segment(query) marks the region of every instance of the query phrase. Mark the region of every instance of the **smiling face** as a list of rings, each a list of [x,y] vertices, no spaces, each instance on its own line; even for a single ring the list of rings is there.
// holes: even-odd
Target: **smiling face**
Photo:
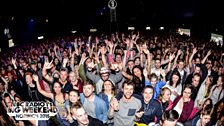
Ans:
[[[89,121],[88,116],[84,109],[85,108],[80,107],[82,108],[75,109],[77,108],[72,109],[73,117],[79,124],[80,126],[83,125],[84,126],[89,124]]]
[[[164,95],[163,93],[162,97],[165,101],[169,101],[171,96],[171,91],[169,89],[165,89],[167,90],[164,90]]]
[[[181,60],[178,64],[178,68],[181,70],[183,70],[184,69],[185,63],[182,61]]]
[[[140,58],[136,58],[135,61],[135,65],[140,65]]]
[[[173,83],[177,83],[180,78],[179,77],[179,76],[174,74],[172,77],[172,79]]]
[[[187,87],[186,87],[183,92],[183,98],[187,98],[186,99],[190,98],[191,94],[191,89]]]
[[[131,72],[134,66],[135,66],[134,61],[129,61],[128,63],[128,67]]]
[[[88,98],[93,94],[94,90],[94,89],[93,85],[89,84],[87,84],[83,86],[83,93],[86,98]]]
[[[157,59],[156,61],[155,59],[155,68],[158,69],[161,67],[161,61]]]
[[[77,80],[77,76],[75,72],[73,72],[73,71],[69,73],[69,79],[71,82],[75,82]]]
[[[109,73],[102,73],[104,74],[100,74],[102,80],[104,81],[108,80],[109,76]]]
[[[194,87],[198,87],[200,82],[200,76],[194,75],[194,77],[192,79],[192,84]]]
[[[152,99],[154,91],[153,88],[145,88],[143,94],[145,104],[146,103],[150,103],[148,102]]]
[[[67,81],[68,73],[67,71],[63,70],[61,71],[60,72],[60,78],[62,82],[66,82]]]
[[[133,94],[134,89],[133,85],[129,85],[125,83],[123,89],[123,94],[124,98],[128,99],[132,99],[131,98]]]
[[[206,126],[208,123],[209,121],[210,123],[211,117],[210,115],[202,115],[201,118],[201,126]]]
[[[134,68],[133,71],[134,75],[140,78],[142,74],[141,70],[138,68]]]
[[[104,86],[104,90],[107,91],[112,91],[112,86],[114,85],[110,82],[112,81],[105,81],[103,85]]]
[[[70,91],[69,96],[69,101],[72,103],[76,103],[79,99],[78,92],[74,91]]]
[[[61,89],[62,89],[61,85],[57,82],[55,82],[53,88],[54,92],[57,94],[61,93]]]
[[[32,84],[32,79],[31,75],[28,74],[25,76],[26,82],[28,85]]]

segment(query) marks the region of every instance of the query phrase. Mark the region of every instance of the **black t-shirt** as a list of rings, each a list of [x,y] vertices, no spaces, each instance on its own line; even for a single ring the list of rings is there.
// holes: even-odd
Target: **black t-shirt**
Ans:
[[[30,89],[30,96],[33,102],[34,101],[38,101],[39,100],[37,94],[37,88],[35,87],[29,87]]]
[[[43,100],[43,96],[39,93],[36,86],[34,87],[29,87],[28,90],[29,95],[31,99],[31,101],[42,101]]]
[[[73,89],[72,84],[71,85],[68,81],[63,88],[64,92],[67,93],[71,91]]]

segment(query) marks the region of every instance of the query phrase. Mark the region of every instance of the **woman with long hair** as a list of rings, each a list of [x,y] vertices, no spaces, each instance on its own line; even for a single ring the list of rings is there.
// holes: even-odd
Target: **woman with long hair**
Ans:
[[[73,117],[72,119],[70,107],[78,102],[81,103],[80,100],[79,94],[77,90],[74,89],[70,91],[68,96],[68,100],[66,100],[66,106],[65,106],[68,112],[68,114],[67,118],[70,123],[74,122],[73,121]]]
[[[132,72],[133,77],[132,80],[135,84],[135,93],[141,93],[145,85],[145,78],[143,74],[143,70],[141,66],[137,65],[133,67]]]
[[[98,95],[100,98],[104,100],[107,105],[107,106],[109,110],[109,105],[111,100],[116,94],[116,90],[114,85],[111,80],[108,80],[104,81],[103,85],[102,90]]]
[[[213,108],[213,104],[211,99],[209,98],[205,100],[203,104],[199,107],[194,107],[192,111],[190,116],[189,116],[188,120],[196,119],[200,118],[200,116],[201,112],[207,109],[209,109]]]
[[[105,80],[103,84],[102,91],[97,95],[103,100],[104,100],[107,106],[108,110],[109,110],[111,100],[116,96],[116,89],[113,83],[111,82],[113,81],[107,80],[106,81]],[[108,126],[113,126],[113,119],[108,119],[107,122]]]
[[[213,80],[212,76],[208,76],[204,82],[204,84],[203,82],[199,89],[196,99],[194,103],[194,106],[200,108],[202,104],[209,96],[211,90],[212,82],[213,84],[212,80]]]
[[[181,76],[179,72],[180,71],[174,70],[172,73],[169,81],[167,81],[166,85],[163,87],[168,87],[171,91],[171,101],[175,101],[174,100],[176,97],[181,95],[182,87],[181,80]]]
[[[213,104],[215,104],[221,100],[224,96],[224,88],[223,90],[224,77],[223,76],[219,76],[217,82],[217,84],[212,86],[210,94],[208,97],[212,99]]]
[[[208,125],[210,122],[213,111],[213,107],[211,108],[205,107],[208,109],[204,109],[204,110],[200,112],[200,116],[193,119],[192,122],[191,126],[208,126]]]
[[[145,77],[143,73],[143,68],[141,66],[137,65],[136,65],[132,68],[132,72],[133,73],[129,74],[124,71],[122,71],[123,76],[127,78],[128,79],[133,81],[135,85],[134,94],[138,94],[141,95],[141,93],[145,85]]]
[[[173,102],[173,109],[177,111],[178,112],[180,116],[178,120],[178,122],[185,123],[188,119],[192,111],[194,106],[194,102],[191,98],[190,95],[191,97],[192,91],[192,87],[193,89],[192,85],[186,85],[186,86],[183,91],[183,94],[180,96],[176,97],[176,98]]]
[[[223,99],[216,103],[218,104],[215,104],[214,109],[214,111],[212,117],[212,125],[218,126],[219,123],[220,125],[221,121],[223,124],[223,120],[224,106],[224,98],[221,98]]]
[[[60,125],[66,126],[70,126],[69,122],[67,120],[67,111],[65,106],[66,106],[65,98],[65,94],[62,91],[62,86],[58,81],[54,82],[53,87],[53,92],[47,92],[42,89],[39,83],[39,80],[37,75],[33,75],[33,79],[36,83],[38,91],[44,96],[51,99],[56,107],[58,111],[58,113],[56,117],[57,117],[57,121],[61,124]]]
[[[151,58],[150,54],[151,55],[148,49],[144,49],[143,51],[144,53],[141,53],[143,54],[145,53],[147,55],[147,65],[144,70],[146,74],[145,76],[143,73],[143,69],[140,65],[136,65],[132,68],[132,72],[133,73],[129,74],[125,71],[123,70],[122,72],[123,76],[130,80],[132,80],[135,84],[135,88],[134,93],[136,93],[140,95],[141,95],[141,93],[147,82],[145,78],[148,78],[148,75],[150,75],[151,71],[150,72],[151,68]]]

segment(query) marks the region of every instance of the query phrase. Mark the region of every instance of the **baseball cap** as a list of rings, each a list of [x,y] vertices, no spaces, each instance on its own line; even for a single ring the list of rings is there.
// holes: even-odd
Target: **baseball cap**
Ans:
[[[100,74],[103,74],[108,73],[109,75],[110,71],[108,68],[104,67],[103,66],[100,70]]]

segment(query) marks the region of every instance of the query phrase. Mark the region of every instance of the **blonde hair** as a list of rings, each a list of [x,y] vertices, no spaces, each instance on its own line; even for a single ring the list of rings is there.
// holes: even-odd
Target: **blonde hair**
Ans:
[[[167,87],[165,87],[161,89],[159,97],[159,100],[162,101],[162,97],[165,93],[166,90],[169,90],[171,93],[171,90]]]

